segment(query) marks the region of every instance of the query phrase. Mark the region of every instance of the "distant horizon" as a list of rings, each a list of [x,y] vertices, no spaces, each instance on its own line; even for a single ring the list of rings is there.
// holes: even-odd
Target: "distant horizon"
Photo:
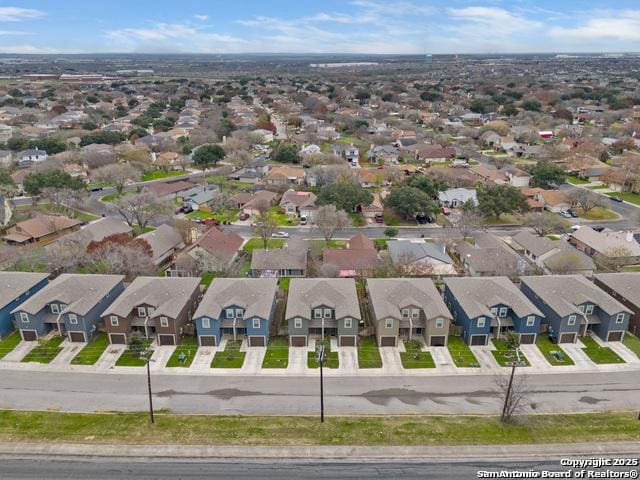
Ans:
[[[303,2],[286,0],[228,2],[221,0],[183,0],[178,4],[164,0],[112,0],[107,9],[101,4],[79,0],[56,2],[48,0],[23,0],[0,7],[0,51],[10,55],[29,54],[212,54],[306,54],[405,55],[477,55],[550,54],[568,52],[577,54],[637,52],[640,48],[640,7],[637,0],[619,0],[612,5],[608,0],[591,0],[587,3],[577,0],[397,0],[312,0]]]

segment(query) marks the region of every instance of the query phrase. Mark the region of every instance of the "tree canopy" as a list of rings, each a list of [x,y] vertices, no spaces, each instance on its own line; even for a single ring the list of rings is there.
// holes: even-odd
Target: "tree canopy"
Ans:
[[[450,187],[446,181],[425,175],[411,177],[407,183],[408,186],[416,188],[422,191],[427,194],[431,198],[437,198],[439,192],[447,189]]]
[[[342,182],[325,185],[327,186],[322,187],[318,195],[318,203],[325,205],[328,204],[333,204],[339,209],[349,212],[355,211],[359,204],[370,204],[373,200],[372,194],[356,183],[350,183]]]
[[[427,214],[433,212],[437,209],[436,203],[424,192],[418,188],[407,186],[392,188],[389,194],[385,199],[385,203],[396,212],[403,217],[407,219],[415,217],[418,214]]]
[[[566,172],[562,167],[551,162],[544,160],[538,162],[535,166],[531,168],[530,172],[532,176],[532,182],[534,186],[545,188],[549,188],[553,186],[557,186],[563,184],[566,178]]]
[[[219,145],[204,145],[197,149],[192,158],[194,163],[201,166],[206,167],[214,165],[225,157],[225,153],[223,148]]]
[[[271,157],[274,161],[285,163],[293,163],[295,164],[300,162],[300,159],[298,155],[298,149],[296,145],[292,143],[279,143],[273,150]]]
[[[498,218],[503,214],[508,213],[526,213],[529,209],[527,199],[517,188],[509,185],[494,185],[481,188],[477,191],[477,196],[479,204],[479,208],[482,213],[487,216],[492,215]]]
[[[61,170],[49,170],[47,171],[31,173],[25,177],[23,184],[25,192],[32,196],[39,196],[44,188],[49,188],[77,190],[83,190],[86,186],[84,181],[78,177],[73,177],[69,174]]]

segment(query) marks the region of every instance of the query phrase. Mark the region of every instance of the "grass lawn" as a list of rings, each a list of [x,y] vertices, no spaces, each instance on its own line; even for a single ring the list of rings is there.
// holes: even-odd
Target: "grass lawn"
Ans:
[[[17,345],[21,342],[21,337],[20,333],[16,330],[4,338],[0,340],[0,360],[9,353],[14,350]]]
[[[290,277],[281,277],[278,282],[278,288],[282,290],[289,290],[290,282],[291,281]]]
[[[570,443],[635,442],[640,441],[640,429],[634,412],[617,412],[551,415],[531,415],[511,424],[503,425],[496,416],[437,416],[403,415],[327,417],[322,425],[316,417],[294,416],[286,417],[180,415],[156,413],[155,424],[149,424],[148,413],[85,413],[35,412],[2,410],[0,414],[0,441],[11,443],[19,442],[105,444],[142,445],[266,445],[277,446],[326,445],[420,446]]]
[[[485,217],[483,223],[487,225],[500,225],[511,224],[522,225],[524,216],[516,214],[503,214],[498,218],[493,216]]]
[[[629,332],[626,332],[623,339],[623,344],[632,351],[640,358],[640,339],[636,336]]]
[[[595,186],[590,186],[586,187],[587,189],[592,190],[598,190],[607,189],[610,187],[607,185],[593,185]]]
[[[80,365],[94,365],[107,348],[108,348],[109,344],[108,336],[104,333],[98,333],[93,339],[90,343],[89,343],[72,359],[71,364]]]
[[[206,272],[208,273],[204,273],[201,277],[201,281],[200,283],[207,288],[208,288],[215,277],[215,274],[211,272]]]
[[[105,195],[100,198],[100,201],[108,203],[111,202],[113,202],[121,197],[121,195],[116,192],[113,193]]]
[[[608,192],[610,193],[606,193],[606,195],[611,196],[620,196],[623,200],[636,205],[640,205],[640,194],[627,192],[623,193],[613,192]]]
[[[469,346],[465,344],[462,338],[454,335],[448,337],[447,347],[456,367],[472,367],[479,368],[480,366],[475,356]]]
[[[194,360],[198,347],[197,339],[193,336],[184,336],[181,340],[179,345],[175,349],[172,355],[168,361],[165,367],[179,367],[188,368]],[[180,361],[181,354],[184,354],[184,361]]]
[[[269,215],[277,220],[278,225],[283,226],[292,226],[299,225],[299,218],[295,216],[288,215],[282,212],[279,206],[273,206],[270,211]]]
[[[196,218],[203,219],[213,219],[217,220],[221,222],[233,222],[239,220],[239,211],[233,210],[217,210],[213,212],[199,211],[200,210],[189,213],[185,216],[192,219]]]
[[[388,226],[413,226],[417,225],[417,221],[413,220],[408,220],[403,218],[390,209],[385,209],[383,212],[383,216],[384,224]]]
[[[566,181],[571,184],[574,185],[582,185],[590,183],[588,180],[581,179],[576,176],[567,176]]]
[[[126,349],[120,356],[116,362],[114,366],[126,366],[137,367],[146,365],[146,358],[140,357],[129,349]],[[144,341],[147,347],[150,345],[151,341],[150,339],[145,339]],[[149,355],[153,354],[153,350],[149,351]]]
[[[21,362],[27,362],[50,363],[59,353],[62,349],[59,345],[64,341],[64,337],[56,335],[47,340],[40,343],[23,358]]]
[[[627,266],[623,267],[623,271],[626,272],[640,272],[640,265],[635,265],[633,266]]]
[[[286,368],[288,365],[288,339],[285,337],[275,337],[270,340],[266,352],[262,365],[262,368]]]
[[[139,225],[135,224],[133,227],[133,232],[132,232],[134,236],[138,236],[144,233],[148,233],[155,230],[155,228],[150,226],[146,226],[143,231]]]
[[[347,244],[347,240],[335,240],[331,239],[328,246],[325,240],[307,240],[309,247],[312,251],[316,249],[320,251],[325,248],[342,249],[346,248]]]
[[[367,222],[360,212],[352,212],[348,214],[352,224],[355,227],[363,227],[367,225]]]
[[[325,342],[325,355],[324,368],[339,368],[339,357],[338,352],[331,351],[330,346],[330,341],[326,340]],[[307,364],[308,368],[319,368],[319,364],[316,360],[316,352],[308,352],[307,359]]]
[[[561,240],[561,237],[557,235],[547,235],[547,239],[548,238],[555,241]]]
[[[262,239],[254,237],[248,240],[243,246],[243,250],[248,253],[252,253],[254,249],[263,249],[264,247]],[[282,248],[286,239],[280,238],[271,238],[267,240],[267,248],[272,249]]]
[[[584,344],[585,348],[583,348],[584,353],[596,364],[604,364],[625,363],[623,359],[618,356],[610,347],[602,347],[591,337],[586,336],[584,337],[580,337],[580,341]]]
[[[59,213],[81,221],[86,223],[90,222],[99,218],[99,217],[90,213],[81,210],[75,209],[70,209],[65,207],[61,209],[55,208],[50,204],[38,204],[36,209],[46,213]]]
[[[245,352],[240,352],[241,341],[228,341],[224,351],[216,353],[211,363],[211,368],[241,368],[245,357]]]
[[[573,361],[561,347],[551,342],[547,336],[543,334],[538,334],[536,341],[536,345],[548,362],[553,366],[561,366],[574,365]],[[551,352],[558,352],[559,356],[564,360],[561,361]]]
[[[430,353],[421,351],[422,343],[416,340],[404,341],[406,352],[400,352],[400,355],[403,367],[407,369],[420,368],[435,368],[435,363]]]
[[[360,342],[357,348],[358,352],[358,362],[359,368],[382,368],[382,362],[377,344],[374,337],[369,337],[360,341]]]
[[[492,341],[497,350],[492,350],[491,352],[497,361],[500,366],[507,367],[511,367],[513,363],[516,359],[516,356],[514,352],[508,348],[506,342],[501,339],[492,339]],[[520,366],[529,366],[529,363],[524,354],[520,352]]]
[[[439,213],[436,217],[436,223],[441,226],[447,226],[451,225],[451,223],[449,219],[446,215]]]
[[[373,242],[375,247],[379,250],[386,250],[387,248],[387,239],[383,238],[378,238],[380,239],[374,239]]]
[[[190,172],[182,170],[170,171],[166,172],[162,170],[153,170],[155,171],[150,171],[143,174],[140,180],[144,182],[147,181],[156,180],[160,179],[173,177],[187,174]]]
[[[585,213],[580,209],[575,209],[580,217],[589,220],[610,220],[619,218],[619,215],[613,211],[605,208],[599,207],[594,207],[594,208]]]

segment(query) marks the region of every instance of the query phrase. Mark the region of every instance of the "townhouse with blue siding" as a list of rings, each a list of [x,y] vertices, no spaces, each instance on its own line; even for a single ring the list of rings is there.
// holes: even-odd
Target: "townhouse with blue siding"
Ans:
[[[547,326],[549,338],[556,343],[575,343],[578,336],[585,336],[592,332],[604,341],[622,341],[632,313],[630,309],[581,275],[549,275],[537,277],[521,277],[521,290],[545,315],[545,325]]]
[[[28,299],[32,295],[44,287],[48,282],[49,273],[5,272],[0,272],[0,339],[5,337],[11,333],[14,329],[12,310]]]
[[[544,314],[506,277],[467,277],[445,279],[444,300],[453,315],[454,323],[460,330],[460,335],[468,345],[487,345],[490,338],[499,338],[505,335],[507,331],[513,331],[519,335],[520,343],[527,344],[535,343]]]
[[[71,342],[89,342],[96,332],[102,312],[124,291],[123,275],[100,275],[62,274],[17,307],[11,310],[23,340],[28,341],[33,341],[54,331],[67,338]]]
[[[268,345],[269,333],[275,310],[277,286],[277,278],[218,278],[213,280],[207,291],[203,297],[193,317],[200,346],[218,346],[224,336],[237,341],[246,338],[249,346],[254,347]]]

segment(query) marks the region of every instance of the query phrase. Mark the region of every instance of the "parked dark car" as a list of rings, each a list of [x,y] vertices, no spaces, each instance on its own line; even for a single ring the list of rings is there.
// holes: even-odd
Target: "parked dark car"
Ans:
[[[605,230],[605,227],[601,226],[593,226],[591,227],[594,231],[599,232],[601,232]]]
[[[578,213],[571,209],[569,210],[568,211],[569,215],[574,218],[578,218]]]
[[[382,214],[376,214],[375,217],[375,222],[378,223],[382,223],[384,222],[384,218]]]
[[[103,190],[103,187],[97,186],[96,187],[92,187],[90,190],[90,192],[99,192]]]
[[[250,218],[249,214],[242,212],[239,216],[239,220],[244,221]]]
[[[613,201],[621,203],[623,202],[623,199],[619,196],[610,196],[610,199]]]
[[[428,217],[427,215],[419,214],[420,215],[416,215],[416,219],[419,224],[424,224],[428,223]]]

